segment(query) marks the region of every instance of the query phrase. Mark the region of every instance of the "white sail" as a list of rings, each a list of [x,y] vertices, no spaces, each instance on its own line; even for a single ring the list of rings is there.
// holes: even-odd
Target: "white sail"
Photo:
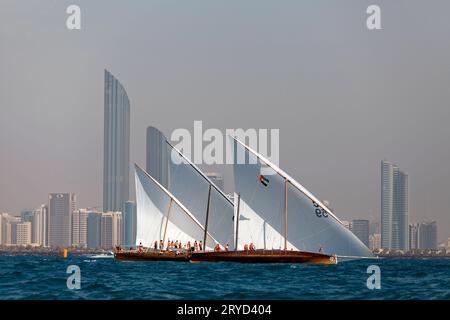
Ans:
[[[321,252],[343,256],[361,257],[372,256],[371,252],[351,231],[344,227],[341,221],[320,201],[294,179],[268,160],[235,138],[233,138],[235,156],[234,169],[235,191],[240,194],[240,198],[267,224],[281,235],[285,235],[288,240],[287,249],[295,249],[313,252]],[[252,159],[243,164],[237,163],[236,158],[238,154],[244,154],[246,159]],[[266,243],[271,239],[265,238]],[[241,229],[239,225],[239,235]]]
[[[163,240],[166,244],[167,240],[180,241],[185,245],[189,240],[192,245],[196,239],[197,242],[203,241],[204,235],[204,227],[181,202],[177,199],[166,189],[152,177],[135,164],[136,195],[137,201],[137,230],[136,243],[138,246],[141,242],[144,246],[152,247],[155,241]],[[213,249],[217,242],[208,232],[205,249]]]
[[[219,188],[206,176],[202,173],[200,169],[178,150],[167,141],[170,158],[169,191],[183,203],[196,218],[199,221],[205,226],[207,230],[219,243],[223,247],[227,244],[231,245],[233,242],[233,204]]]
[[[245,244],[253,244],[258,249],[280,249],[284,248],[284,236],[274,228],[251,208],[242,198],[235,194],[234,200],[235,212],[235,220],[236,222],[237,208],[239,208],[239,226],[235,226],[235,231],[238,227],[238,234],[237,249],[242,250]],[[293,244],[288,241],[288,249],[298,250]]]

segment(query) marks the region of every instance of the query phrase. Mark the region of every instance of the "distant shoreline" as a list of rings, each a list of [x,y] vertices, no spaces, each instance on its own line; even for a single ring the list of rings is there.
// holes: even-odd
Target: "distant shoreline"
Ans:
[[[0,246],[0,256],[10,255],[17,256],[63,256],[64,252],[64,248],[37,247],[31,247],[9,246]],[[107,253],[113,250],[101,249],[79,248],[67,248],[67,252],[69,256],[79,256],[87,254],[98,254]]]

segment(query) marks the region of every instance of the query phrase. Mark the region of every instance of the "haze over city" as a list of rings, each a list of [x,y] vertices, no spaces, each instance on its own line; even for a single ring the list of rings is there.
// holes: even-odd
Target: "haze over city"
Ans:
[[[2,155],[0,170],[0,212],[19,214],[21,210],[45,203],[50,192],[73,192],[77,194],[78,207],[102,206],[103,150],[103,103],[104,69],[110,70],[126,88],[131,104],[131,135],[130,178],[133,164],[145,165],[145,130],[149,125],[159,127],[168,137],[175,128],[192,129],[194,120],[202,120],[205,128],[280,128],[280,166],[321,199],[327,199],[340,219],[366,218],[374,221],[380,219],[380,161],[386,159],[395,163],[410,176],[410,221],[437,220],[439,227],[439,240],[444,242],[450,234],[450,149],[448,145],[450,112],[449,69],[450,45],[449,3],[438,1],[440,6],[424,8],[426,2],[406,1],[378,1],[383,8],[383,30],[369,32],[365,26],[367,1],[353,1],[352,6],[344,7],[337,1],[316,5],[294,2],[280,3],[253,0],[244,2],[235,1],[228,5],[203,1],[177,2],[137,2],[134,6],[112,1],[78,1],[82,14],[82,30],[68,31],[65,24],[67,1],[0,2],[0,148]],[[231,193],[233,186],[230,167],[214,166],[212,170],[224,172],[225,190]],[[134,182],[129,190],[134,194]]]

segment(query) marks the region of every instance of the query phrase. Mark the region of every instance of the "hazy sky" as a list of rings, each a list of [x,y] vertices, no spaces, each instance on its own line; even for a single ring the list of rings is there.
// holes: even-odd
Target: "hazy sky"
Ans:
[[[131,103],[131,162],[145,166],[145,128],[150,125],[158,127],[169,136],[176,127],[192,129],[194,120],[202,120],[205,128],[280,128],[280,166],[321,199],[327,199],[341,219],[364,218],[379,219],[380,203],[380,160],[386,159],[396,163],[410,176],[410,221],[415,222],[425,219],[438,221],[440,241],[450,236],[450,26],[448,1],[349,1],[286,1],[240,0],[80,1],[40,0],[30,1],[0,0],[0,211],[13,213],[45,203],[49,192],[77,192],[79,207],[102,205],[103,132],[103,72],[106,67],[118,78],[127,90]],[[366,28],[366,6],[379,3],[382,11],[382,30],[370,31]],[[81,31],[69,31],[66,27],[66,7],[74,3],[81,7]],[[233,181],[226,175],[226,190],[231,191]],[[226,173],[230,169],[215,168]]]

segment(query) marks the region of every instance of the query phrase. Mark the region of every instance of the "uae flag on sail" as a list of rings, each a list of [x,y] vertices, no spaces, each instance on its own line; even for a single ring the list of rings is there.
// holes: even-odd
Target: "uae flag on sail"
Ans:
[[[260,175],[259,179],[262,184],[266,187],[268,186],[269,180],[269,179],[262,175]]]

